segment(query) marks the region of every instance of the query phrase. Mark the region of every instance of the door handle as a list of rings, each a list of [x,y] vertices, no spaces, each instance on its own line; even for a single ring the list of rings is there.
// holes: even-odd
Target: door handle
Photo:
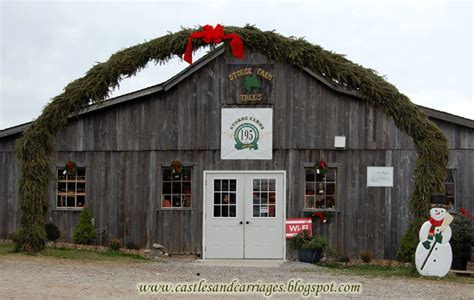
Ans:
[[[246,224],[249,224],[251,222],[247,221],[246,220]]]

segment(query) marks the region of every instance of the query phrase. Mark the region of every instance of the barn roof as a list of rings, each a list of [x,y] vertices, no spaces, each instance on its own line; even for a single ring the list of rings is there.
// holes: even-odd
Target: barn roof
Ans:
[[[224,47],[221,46],[211,51],[179,73],[162,83],[148,87],[109,99],[103,102],[90,105],[79,112],[78,115],[82,115],[114,106],[145,96],[161,92],[165,92],[175,86],[188,77],[202,68],[225,52]],[[474,120],[419,105],[416,105],[420,108],[431,118],[444,121],[465,127],[474,128]],[[306,73],[313,77],[326,86],[337,92],[360,98],[359,94],[353,89],[333,84],[324,77],[316,74],[307,68],[302,68]],[[28,122],[0,130],[0,138],[20,133],[26,129],[32,122]]]

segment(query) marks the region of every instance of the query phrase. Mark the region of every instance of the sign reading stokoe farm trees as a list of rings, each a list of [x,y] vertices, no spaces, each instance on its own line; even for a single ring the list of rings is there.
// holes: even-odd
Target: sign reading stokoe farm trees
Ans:
[[[246,65],[238,64],[228,64],[228,83],[229,89],[232,94],[231,96],[236,98],[234,102],[242,104],[257,104],[270,102],[271,92],[272,94],[273,78],[273,69],[271,64]]]
[[[272,159],[272,109],[266,108],[231,108],[227,109],[222,109],[221,136],[221,159],[257,159],[261,160],[268,159]]]

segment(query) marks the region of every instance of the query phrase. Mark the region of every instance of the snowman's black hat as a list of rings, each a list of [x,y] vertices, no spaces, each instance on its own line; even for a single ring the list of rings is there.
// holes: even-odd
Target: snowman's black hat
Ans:
[[[431,207],[435,207],[448,208],[449,206],[447,202],[447,200],[444,194],[432,194],[431,197]]]

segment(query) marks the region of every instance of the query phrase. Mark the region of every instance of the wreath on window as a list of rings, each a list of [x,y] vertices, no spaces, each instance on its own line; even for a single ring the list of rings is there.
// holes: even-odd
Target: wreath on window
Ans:
[[[319,220],[320,224],[327,223],[329,223],[331,219],[331,214],[328,213],[323,211],[318,211],[313,214],[313,217],[318,218],[319,218]]]
[[[319,218],[320,225],[321,224],[326,223],[327,221],[327,220],[325,216],[324,212],[320,211],[318,211],[313,214],[313,217],[318,218]]]
[[[77,167],[76,163],[70,160],[68,160],[65,165],[63,174],[65,175],[72,176],[76,174],[77,172]]]
[[[307,212],[303,215],[306,217],[310,217],[316,219],[320,218],[319,219],[319,223],[322,224],[328,224],[332,218],[332,214],[330,212],[324,211],[317,211],[315,212]]]
[[[315,164],[314,168],[315,168],[317,174],[321,174],[323,175],[327,172],[328,166],[326,161],[322,160],[319,161],[319,162]]]
[[[175,175],[179,175],[181,172],[183,167],[182,163],[178,160],[172,160],[170,164],[172,174]]]

